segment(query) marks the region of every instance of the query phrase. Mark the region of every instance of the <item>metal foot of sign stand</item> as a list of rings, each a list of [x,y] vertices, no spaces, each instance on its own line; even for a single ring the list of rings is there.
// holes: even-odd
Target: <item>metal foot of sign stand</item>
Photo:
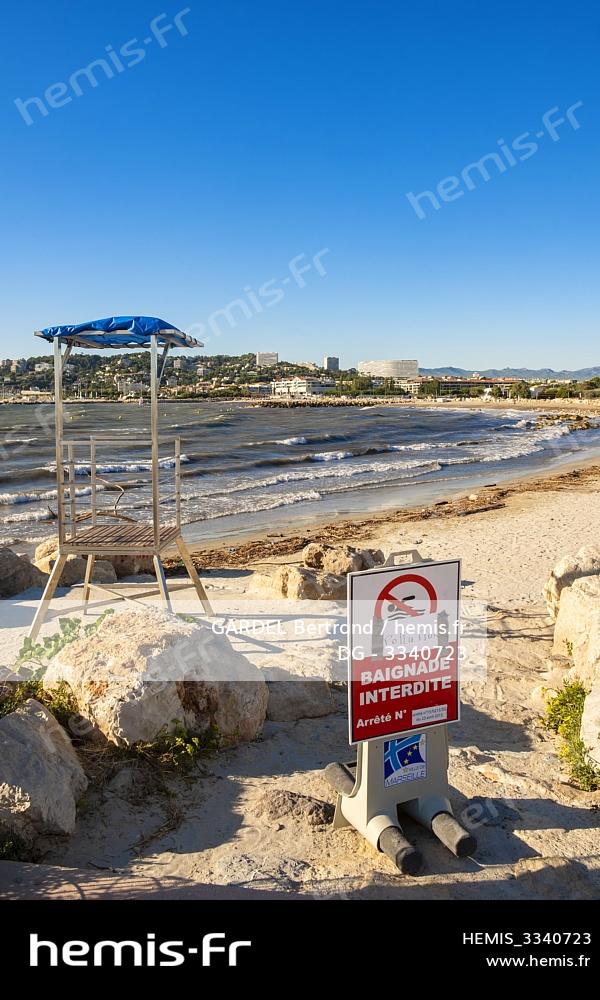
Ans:
[[[370,740],[358,744],[356,764],[332,763],[325,768],[324,775],[337,794],[334,829],[352,825],[374,847],[388,856],[401,873],[415,875],[422,865],[422,854],[405,838],[400,821],[401,814],[407,815],[434,833],[438,839],[458,857],[470,856],[476,849],[476,840],[454,817],[449,797],[447,725],[427,727],[423,732],[398,734],[399,738]],[[403,764],[410,758],[409,749],[414,758],[421,761],[423,776],[399,784],[385,778],[385,759],[396,753]],[[395,556],[410,554],[414,563],[420,559],[418,552],[410,549],[410,553],[393,553],[385,565],[395,566]]]

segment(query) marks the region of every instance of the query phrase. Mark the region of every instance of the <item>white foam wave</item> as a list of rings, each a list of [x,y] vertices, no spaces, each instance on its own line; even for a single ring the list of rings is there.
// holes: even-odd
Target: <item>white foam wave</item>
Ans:
[[[0,519],[0,523],[7,524],[27,522],[39,522],[55,520],[54,516],[47,510],[43,511],[29,511],[25,513],[18,514],[14,513]]]
[[[324,452],[316,453],[310,456],[310,461],[321,462],[341,461],[345,459],[356,457],[355,453],[351,451],[334,451],[332,452]]]
[[[104,474],[134,472],[142,472],[151,471],[152,466],[150,462],[130,462],[126,463],[96,464],[96,470],[98,474]],[[75,475],[80,476],[89,475],[91,471],[91,466],[86,463],[76,463],[74,466]],[[159,468],[164,469],[170,469],[175,468],[175,458],[167,458],[159,460]],[[45,471],[56,472],[56,465],[52,463],[44,467]],[[191,459],[186,455],[182,453],[180,460],[182,464],[190,463]]]
[[[57,489],[42,492],[6,493],[0,494],[0,506],[9,506],[51,500],[57,498]],[[80,487],[75,489],[75,496],[80,497],[90,495],[93,489],[89,487]],[[68,500],[69,496],[69,490],[67,486],[65,493]],[[97,485],[97,492],[103,489],[102,485]]]

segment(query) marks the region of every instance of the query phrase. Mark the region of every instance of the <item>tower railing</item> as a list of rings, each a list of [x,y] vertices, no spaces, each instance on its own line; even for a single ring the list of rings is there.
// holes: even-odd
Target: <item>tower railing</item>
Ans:
[[[135,523],[151,523],[158,528],[159,538],[161,525],[181,528],[181,439],[159,439],[156,454],[150,444],[145,448],[140,448],[139,437],[119,435],[117,439],[94,434],[84,439],[65,438],[60,440],[59,449],[62,459],[57,471],[58,534],[61,543],[75,544],[82,529],[95,526],[105,519]],[[173,517],[169,519],[164,510],[173,504]],[[143,501],[144,492],[149,493],[147,506]],[[127,504],[129,493],[137,502]],[[117,457],[126,452],[121,462]],[[114,496],[113,503],[106,502]],[[142,513],[147,509],[147,517]]]

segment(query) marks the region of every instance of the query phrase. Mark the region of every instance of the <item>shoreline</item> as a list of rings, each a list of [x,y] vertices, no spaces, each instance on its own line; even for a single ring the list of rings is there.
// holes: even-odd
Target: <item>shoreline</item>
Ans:
[[[294,554],[310,542],[327,543],[341,543],[367,539],[387,526],[422,520],[470,516],[500,509],[517,496],[567,490],[584,491],[600,483],[600,463],[597,457],[568,463],[549,473],[529,473],[500,484],[493,483],[444,498],[432,503],[401,507],[391,510],[346,516],[341,520],[326,520],[313,523],[300,530],[293,526],[286,531],[256,530],[236,542],[226,537],[205,542],[189,542],[191,552],[199,567],[206,570],[222,567],[240,568],[267,559],[272,559]],[[179,560],[166,558],[165,563],[166,570],[172,572],[178,568]]]
[[[392,407],[440,410],[446,409],[505,410],[541,411],[550,410],[572,415],[579,412],[583,415],[600,415],[600,398],[584,399],[494,399],[441,397],[437,402],[431,399],[392,397],[316,397],[289,399],[280,399],[245,397],[219,398],[215,397],[182,397],[159,397],[159,403],[244,405],[251,408],[282,409],[364,407]],[[77,405],[107,404],[128,406],[137,405],[137,400],[132,402],[105,398],[89,399],[85,397],[63,400],[64,406]],[[53,400],[0,400],[0,406],[26,406],[53,405]]]

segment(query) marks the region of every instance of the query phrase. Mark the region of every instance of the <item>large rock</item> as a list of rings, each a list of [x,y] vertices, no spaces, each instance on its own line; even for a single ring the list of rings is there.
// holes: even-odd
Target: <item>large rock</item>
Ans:
[[[151,555],[136,554],[136,555],[127,554],[111,555],[109,559],[114,568],[118,578],[126,577],[141,574],[146,574],[155,575],[153,560]]]
[[[323,592],[323,598],[333,600],[346,600],[347,596],[347,578],[344,576],[339,576],[328,573],[321,577],[320,582]]]
[[[71,553],[67,558],[59,580],[58,587],[70,587],[82,582],[85,576],[87,562],[86,558]],[[117,582],[117,575],[111,562],[104,560],[95,560],[94,565],[92,579],[95,583],[104,584]],[[57,558],[57,553],[43,556],[37,561],[37,568],[48,574],[52,571]]]
[[[326,552],[330,550],[331,546],[321,543],[310,543],[302,550],[302,557],[305,566],[309,568],[321,569]]]
[[[154,569],[152,556],[123,554],[109,556],[105,559],[95,561],[93,579],[98,583],[113,583],[118,578],[145,573],[154,574]],[[56,559],[58,551],[58,536],[49,536],[35,548],[34,562],[44,572],[49,573]],[[85,559],[79,556],[70,555],[60,580],[59,586],[70,586],[83,580],[85,572]]]
[[[1,547],[0,552],[0,597],[5,598],[18,594],[32,587],[44,587],[48,578],[38,568],[31,564],[27,558],[18,555],[6,547]]]
[[[54,555],[58,550],[58,537],[54,535],[45,539],[37,545],[34,555],[34,560],[36,563],[49,556]]]
[[[297,600],[346,600],[346,577],[348,573],[374,568],[385,561],[383,551],[369,549],[359,550],[347,545],[330,546],[326,544],[311,543],[304,548],[302,555],[304,565],[278,566],[269,571],[254,572],[250,582],[249,592],[258,596],[276,599],[282,597]]]
[[[376,550],[370,549],[359,550],[363,563],[363,569],[366,570],[374,568],[379,565],[383,565],[385,561],[385,557],[384,552],[380,549]]]
[[[337,576],[346,575],[351,572],[356,572],[363,569],[363,560],[361,554],[353,548],[349,546],[337,546],[326,551],[324,554],[322,565],[323,571],[327,574],[332,574]]]
[[[30,699],[24,705],[0,720],[0,827],[31,845],[40,835],[73,833],[76,819],[76,804],[87,786],[87,780],[68,736],[51,713],[37,701]]]
[[[334,545],[313,542],[308,544],[302,551],[304,566],[336,575],[345,575],[349,572],[371,569],[384,563],[385,557],[381,550],[367,549],[360,549],[347,545]]]
[[[585,700],[581,723],[580,736],[595,764],[600,765],[600,677],[592,687]]]
[[[250,583],[250,592],[259,596],[272,599],[285,598],[297,600],[317,600],[323,595],[323,590],[318,581],[316,573],[305,567],[289,566],[277,566],[272,572],[257,572],[253,574]]]
[[[141,607],[116,613],[105,620],[94,633],[68,645],[54,659],[44,677],[44,685],[51,689],[63,679],[72,690],[80,712],[98,731],[114,744],[129,746],[139,742],[152,742],[162,730],[182,725],[191,733],[200,735],[214,728],[225,743],[254,739],[260,733],[266,714],[268,693],[262,673],[234,650],[226,636],[215,634],[211,628],[183,621],[175,615],[155,608]]]
[[[267,719],[277,722],[294,721],[303,718],[316,718],[328,715],[334,711],[334,704],[328,683],[323,679],[293,676],[287,671],[280,668],[265,668],[263,672],[267,680],[269,695],[267,711]]]
[[[304,567],[291,566],[287,568],[287,573],[285,585],[285,595],[288,599],[297,600],[317,600],[322,596],[323,590],[319,583],[315,573]]]
[[[255,805],[254,810],[255,816],[271,822],[283,819],[294,819],[312,826],[319,826],[328,824],[333,821],[335,809],[333,805],[324,801],[292,791],[281,789],[269,789],[263,793]]]
[[[80,556],[70,554],[67,558],[58,583],[59,587],[70,587],[82,581],[84,577],[86,569],[86,560]],[[51,573],[58,557],[58,553],[54,553],[43,557],[37,561],[38,568],[47,574]]]
[[[117,581],[117,574],[112,563],[107,560],[100,560],[96,559],[94,563],[92,575],[92,581],[101,584],[110,584]]]
[[[571,586],[578,578],[600,575],[600,546],[584,546],[573,556],[569,555],[562,558],[554,568],[543,589],[543,595],[546,601],[548,611],[552,618],[556,619],[560,603],[562,591]]]
[[[587,576],[576,580],[570,587],[564,588],[561,594],[557,620],[555,625],[553,650],[555,654],[569,655],[573,661],[572,673],[578,677],[586,684],[592,684],[600,673],[600,576]]]

